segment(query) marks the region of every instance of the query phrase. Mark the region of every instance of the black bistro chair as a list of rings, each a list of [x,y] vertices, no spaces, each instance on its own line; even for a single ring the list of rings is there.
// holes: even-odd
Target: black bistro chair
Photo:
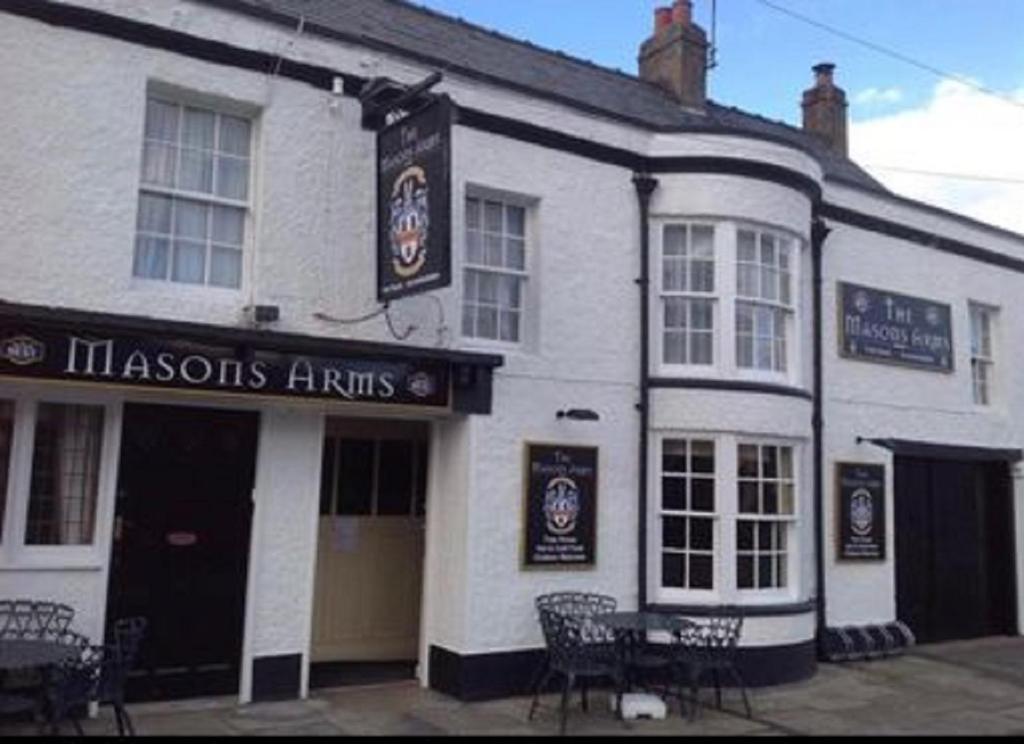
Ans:
[[[84,734],[77,716],[87,711],[90,703],[112,705],[119,735],[135,735],[134,727],[125,706],[125,684],[128,673],[133,667],[147,624],[145,618],[126,618],[115,621],[113,633],[114,644],[84,646],[80,656],[60,666],[53,675],[47,698],[52,734],[58,734],[61,722],[70,721],[79,735]]]
[[[532,720],[539,702],[539,696],[557,674],[563,677],[560,711],[560,733],[565,734],[570,694],[578,681],[580,685],[583,710],[588,710],[587,689],[589,681],[597,679],[609,679],[614,681],[617,689],[621,688],[623,680],[613,631],[593,620],[595,615],[612,612],[617,608],[616,599],[604,595],[575,592],[563,592],[537,597],[536,604],[546,646],[547,656],[527,718]]]
[[[690,689],[690,720],[694,718],[699,701],[698,694],[701,683],[710,673],[715,695],[715,705],[720,710],[722,706],[722,678],[727,675],[741,692],[747,718],[752,718],[752,711],[745,682],[739,670],[737,659],[744,618],[740,607],[717,607],[706,620],[673,634],[673,650],[675,674],[680,685],[685,677]]]

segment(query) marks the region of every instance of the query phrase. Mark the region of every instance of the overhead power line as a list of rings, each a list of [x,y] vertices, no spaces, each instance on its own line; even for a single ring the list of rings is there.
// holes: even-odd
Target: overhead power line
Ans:
[[[762,5],[785,15],[890,57],[928,72],[941,78],[957,82],[1017,107],[1024,108],[1024,102],[1019,101],[1006,94],[979,84],[969,78],[945,71],[884,46],[862,38],[821,22],[768,0],[756,0]]]
[[[959,180],[1024,185],[1024,178],[1003,177],[974,174],[956,173],[922,170],[904,167],[863,163],[864,168],[890,171],[914,175]]]

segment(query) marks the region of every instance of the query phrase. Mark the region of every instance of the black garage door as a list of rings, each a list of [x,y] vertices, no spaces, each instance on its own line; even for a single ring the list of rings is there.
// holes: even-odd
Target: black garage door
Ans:
[[[1016,633],[1015,561],[1012,494],[1009,467],[1005,462],[960,462],[897,456],[895,471],[895,525],[897,600],[897,616],[914,631],[919,643]]]

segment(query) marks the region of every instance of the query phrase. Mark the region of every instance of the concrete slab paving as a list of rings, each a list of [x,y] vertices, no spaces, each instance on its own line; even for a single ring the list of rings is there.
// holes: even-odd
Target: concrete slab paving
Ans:
[[[571,736],[662,736],[667,735],[746,736],[801,735],[1024,735],[1024,638],[1014,637],[931,645],[897,658],[841,665],[822,665],[815,677],[804,682],[751,691],[754,719],[744,718],[738,693],[726,690],[724,711],[703,706],[696,721],[689,723],[672,701],[668,719],[620,723],[611,712],[605,694],[592,692],[590,712],[583,712],[575,695],[568,723]],[[410,682],[386,685],[318,690],[308,700],[240,706],[230,697],[134,705],[129,708],[139,735],[300,736],[362,735],[367,736],[532,736],[558,733],[558,696],[545,696],[533,722],[527,720],[530,697],[466,704]],[[83,722],[88,735],[112,735],[117,731],[109,709],[102,709],[97,718]],[[0,735],[35,734],[35,726],[0,722]]]

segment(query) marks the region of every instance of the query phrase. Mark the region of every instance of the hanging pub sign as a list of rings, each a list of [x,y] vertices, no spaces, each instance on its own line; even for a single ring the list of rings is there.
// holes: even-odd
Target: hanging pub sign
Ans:
[[[598,449],[594,447],[527,443],[525,458],[525,516],[522,565],[526,568],[574,568],[595,566],[596,556],[596,514]]]
[[[447,286],[451,284],[451,101],[445,96],[440,96],[436,101],[380,131],[377,139],[378,196],[377,298],[383,302]]]
[[[935,371],[950,372],[954,367],[951,316],[951,307],[946,304],[872,288],[839,282],[839,335],[840,354],[845,357],[871,361],[897,364]]]
[[[329,355],[301,354],[255,346],[238,347],[227,342],[185,338],[148,337],[95,327],[66,330],[41,325],[0,320],[0,376],[140,387],[297,398],[313,398],[340,401],[439,407],[448,407],[450,385],[448,364],[440,360],[395,358],[344,352]]]
[[[838,522],[838,558],[844,560],[884,560],[886,556],[885,485],[885,469],[883,465],[852,463],[837,463]]]

